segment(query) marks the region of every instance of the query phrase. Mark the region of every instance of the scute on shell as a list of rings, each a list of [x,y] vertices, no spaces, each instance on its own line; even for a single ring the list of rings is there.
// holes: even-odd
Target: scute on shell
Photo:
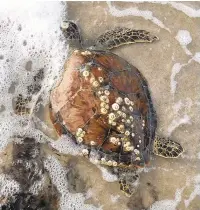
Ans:
[[[116,161],[128,165],[132,164],[140,166],[148,162],[156,127],[156,115],[152,104],[150,95],[147,84],[144,78],[138,70],[123,59],[109,52],[99,51],[92,51],[86,54],[80,50],[72,55],[65,64],[65,71],[61,80],[57,87],[52,90],[50,97],[50,116],[59,135],[61,135],[64,131],[72,136],[76,140],[78,139],[77,132],[81,128],[84,132],[82,143],[96,148],[104,154],[109,156]],[[110,136],[119,139],[119,145],[110,140]],[[87,78],[82,75],[87,66]],[[98,82],[98,85],[93,85],[94,82]],[[102,78],[100,84],[98,78]],[[123,130],[118,129],[123,126]],[[90,143],[95,141],[95,145]],[[112,115],[112,119],[108,117]]]

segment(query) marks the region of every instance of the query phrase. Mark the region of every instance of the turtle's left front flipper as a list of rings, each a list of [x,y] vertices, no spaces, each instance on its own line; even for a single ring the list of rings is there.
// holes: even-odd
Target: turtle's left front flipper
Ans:
[[[156,155],[161,156],[165,158],[176,158],[181,154],[182,154],[184,150],[183,149],[181,145],[177,142],[173,141],[172,140],[163,138],[156,135],[154,143],[153,153]]]
[[[133,43],[144,42],[151,42],[155,41],[159,39],[157,36],[152,35],[148,32],[144,30],[135,30],[127,28],[117,27],[119,28],[113,29],[115,30],[110,30],[106,32],[97,38],[96,43],[96,47],[99,48],[97,47],[104,49],[111,49],[119,46],[122,45]]]
[[[23,97],[22,93],[21,95],[20,93],[15,100],[13,104],[13,107],[15,114],[20,115],[28,115],[30,114],[30,110],[31,110],[29,106],[28,105],[31,100],[31,97]]]
[[[26,96],[19,94],[13,101],[13,107],[15,114],[20,115],[30,115],[35,107],[38,101],[40,95],[39,92],[41,91],[42,87],[42,82],[44,79],[44,69],[42,68],[33,76],[31,84],[28,86],[27,87],[27,92]],[[38,96],[34,98],[35,102],[33,100],[33,95]]]

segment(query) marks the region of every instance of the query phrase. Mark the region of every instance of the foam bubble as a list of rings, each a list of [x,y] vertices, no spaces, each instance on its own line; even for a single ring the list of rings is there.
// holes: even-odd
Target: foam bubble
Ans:
[[[178,40],[181,45],[185,46],[191,43],[192,39],[192,38],[189,31],[185,30],[179,30],[175,38]]]
[[[68,190],[68,187],[66,175],[66,170],[60,165],[59,161],[52,156],[48,156],[44,163],[45,168],[48,170],[53,183],[54,184],[55,184],[58,190],[61,194],[60,203],[60,209],[63,210],[69,209],[80,210],[88,209],[89,210],[101,209],[102,208],[97,208],[91,205],[85,204],[84,202],[86,198],[85,198],[83,194],[79,193],[75,194],[71,194]]]
[[[194,60],[199,63],[200,63],[200,52],[199,52],[195,53],[195,54],[193,58],[193,60]]]
[[[178,10],[183,12],[190,17],[200,17],[200,9],[196,10],[195,9],[188,6],[182,3],[178,2],[169,2],[167,3],[172,5],[171,6]]]
[[[80,145],[75,144],[75,143],[71,138],[66,135],[64,135],[60,137],[59,140],[55,141],[53,141],[51,142],[51,146],[58,150],[60,152],[66,154],[70,154],[76,156],[81,154],[83,147]]]
[[[192,38],[189,31],[185,30],[179,30],[175,38],[177,39],[177,40],[180,44],[187,55],[192,55],[192,53],[188,50],[187,45],[191,43],[192,39]]]
[[[117,175],[113,174],[112,173],[107,170],[109,169],[106,169],[106,168],[99,165],[97,167],[101,170],[103,179],[107,181],[108,182],[114,182],[118,180]]]
[[[172,135],[171,134],[175,129],[184,124],[191,124],[190,118],[186,113],[183,117],[179,117],[177,120],[177,118],[173,120],[171,124],[169,125],[168,130],[168,135]]]
[[[200,174],[198,175],[193,178],[194,188],[193,192],[192,192],[187,200],[185,199],[184,201],[186,208],[188,207],[190,203],[196,196],[200,196]]]
[[[175,195],[175,199],[173,200],[166,200],[156,201],[150,208],[150,210],[161,210],[159,209],[166,210],[176,210],[177,205],[178,205],[181,200],[181,196],[184,189],[184,188],[180,189],[177,189]]]
[[[136,7],[133,7],[122,10],[117,9],[116,7],[111,4],[112,3],[108,1],[107,3],[109,8],[110,13],[114,16],[118,17],[129,16],[136,16],[143,17],[144,19],[152,21],[155,24],[159,26],[159,27],[164,29],[170,32],[170,29],[165,26],[162,21],[161,21],[155,17],[154,17],[152,12],[147,10],[140,10]]]
[[[175,2],[169,2],[161,1],[163,2],[159,1],[161,2],[157,1],[157,2],[155,1],[150,3],[159,4],[168,4],[172,6],[174,8],[179,11],[181,11],[187,15],[187,16],[196,18],[199,17],[200,17],[200,9],[197,9],[197,10],[184,4],[185,3]],[[139,1],[138,3],[140,3]]]
[[[73,156],[81,155],[82,151],[84,147],[83,145],[78,145],[70,139],[71,138],[66,135],[63,135],[59,140],[51,142],[51,146],[56,149],[60,152],[66,154],[75,155]],[[90,159],[89,159],[93,164],[97,165],[97,167],[101,170],[103,179],[109,182],[113,182],[118,180],[116,175],[115,175],[110,172],[105,168],[99,165],[94,161],[97,159],[98,159],[98,154],[97,152],[92,150],[90,153]]]
[[[184,65],[179,64],[181,63],[177,63],[173,65],[172,70],[171,79],[170,77],[171,81],[171,92],[174,96],[176,90],[177,82],[176,80],[175,82],[175,78],[176,76],[180,71],[183,66]]]
[[[187,98],[180,100],[176,103],[175,103],[173,107],[174,111],[174,113],[178,114],[179,110],[180,111],[182,112],[182,108],[184,108],[189,111],[190,111],[193,105],[193,102],[191,98]]]
[[[182,68],[188,65],[192,62],[193,58],[192,58],[190,59],[189,59],[187,63],[182,64],[178,63],[175,63],[172,68],[172,73],[170,78],[171,92],[173,95],[175,94],[177,85],[177,81],[175,79],[177,75],[181,70]]]
[[[64,14],[65,5],[60,2],[25,2],[19,7],[18,3],[2,2],[0,10],[0,26],[1,30],[0,37],[1,42],[0,53],[0,107],[5,107],[1,113],[0,124],[0,139],[1,137],[0,149],[4,148],[9,141],[10,136],[24,134],[26,130],[30,129],[30,126],[22,126],[22,124],[28,124],[28,119],[21,118],[13,113],[13,99],[20,94],[27,95],[27,87],[33,83],[34,75],[35,77],[42,68],[44,72],[44,77],[41,82],[41,88],[39,92],[33,96],[31,103],[32,109],[34,108],[39,97],[42,97],[43,103],[47,103],[48,99],[48,92],[56,82],[57,79],[63,70],[63,64],[68,52],[68,48],[66,47],[59,28],[59,24]]]
[[[12,136],[23,136],[35,138],[39,142],[43,143],[51,140],[35,127],[35,123],[27,116],[18,116],[14,113],[13,106],[13,100],[21,93],[25,98],[28,94],[28,89],[33,83],[35,77],[38,86],[41,86],[36,92],[35,88],[32,92],[32,99],[30,104],[32,111],[35,107],[38,99],[42,100],[43,106],[49,101],[49,92],[56,83],[63,70],[63,65],[68,53],[68,48],[59,28],[61,21],[65,15],[65,3],[59,2],[31,2],[27,1],[19,6],[19,2],[2,2],[0,9],[0,27],[1,31],[0,36],[0,105],[1,109],[0,114],[0,151],[4,149],[9,142],[14,140]],[[5,175],[0,175],[0,190],[1,195],[10,193],[11,194],[19,191],[19,185],[13,180],[3,177]],[[58,176],[56,178],[51,174],[54,181],[56,180],[57,188],[61,189],[67,181],[63,182],[66,174],[55,164],[53,158],[50,164],[51,159],[45,162],[47,168],[51,171],[51,166],[56,168],[52,172]],[[70,195],[61,190],[63,192],[61,206],[71,205],[70,210],[75,206],[80,206],[75,209],[82,209],[83,195],[79,195],[70,200]],[[43,179],[39,182],[35,182],[30,191],[36,194],[41,190],[43,183]],[[43,76],[36,77],[43,70]],[[30,167],[27,162],[27,167]],[[86,206],[86,209],[91,207]],[[65,202],[67,199],[67,205]],[[63,207],[62,209],[67,209]]]
[[[112,195],[110,196],[111,198],[112,203],[115,203],[119,200],[120,196],[121,195]]]
[[[10,178],[9,176],[4,174],[0,174],[0,194],[1,196],[5,196],[6,197],[14,194],[19,192],[20,191],[20,187],[18,183]]]

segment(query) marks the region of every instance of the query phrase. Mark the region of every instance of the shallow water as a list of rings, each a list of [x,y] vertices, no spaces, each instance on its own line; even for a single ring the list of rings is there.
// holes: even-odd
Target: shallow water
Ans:
[[[54,208],[67,209],[133,209],[137,209],[200,210],[200,120],[199,116],[200,106],[200,76],[199,72],[200,66],[200,36],[200,2],[141,3],[109,2],[68,2],[67,5],[58,2],[26,3],[19,8],[17,4],[4,3],[0,11],[0,64],[0,126],[1,148],[0,205],[6,203],[10,193],[22,191],[18,183],[9,175],[4,176],[5,168],[9,168],[13,161],[13,142],[18,140],[12,136],[23,136],[34,137],[40,144],[41,152],[38,158],[42,163],[41,167],[45,169],[46,173],[42,175],[37,184],[32,184],[32,191],[40,196],[41,189],[45,189],[46,178],[52,181],[53,191],[57,196],[59,201],[57,205],[53,204]],[[137,191],[131,198],[126,197],[120,190],[115,177],[102,168],[93,164],[83,157],[79,156],[81,149],[75,147],[74,143],[67,143],[68,137],[62,136],[57,142],[45,135],[51,131],[42,114],[48,102],[49,92],[59,79],[63,69],[63,63],[67,56],[68,48],[60,32],[59,26],[61,19],[66,17],[79,25],[86,45],[105,31],[118,26],[123,26],[136,29],[146,29],[159,37],[160,41],[150,44],[146,43],[129,45],[113,50],[113,52],[125,59],[139,69],[148,81],[151,93],[158,117],[158,125],[157,132],[161,135],[168,136],[181,144],[185,150],[179,159],[169,159],[153,156],[150,165],[140,171],[140,179]],[[40,81],[41,89],[35,93],[30,104],[32,114],[28,117],[15,115],[13,109],[13,101],[19,93],[27,95],[27,87],[33,83],[33,77],[42,69],[44,76]],[[47,146],[47,142],[66,155],[62,157],[56,154]],[[34,108],[38,101],[41,102]]]

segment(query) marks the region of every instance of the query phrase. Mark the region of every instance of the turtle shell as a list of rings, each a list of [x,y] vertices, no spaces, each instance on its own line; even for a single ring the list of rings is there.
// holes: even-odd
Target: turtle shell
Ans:
[[[145,79],[137,69],[126,61],[118,56],[108,51],[85,50],[75,50],[65,64],[65,70],[62,78],[58,85],[51,91],[50,100],[50,117],[55,128],[59,135],[64,134],[70,135],[77,143],[86,145],[90,148],[94,148],[99,153],[100,157],[103,162],[112,161],[117,165],[121,164],[129,165],[142,166],[149,162],[150,153],[155,134],[156,124],[156,114],[154,110],[147,83]]]

